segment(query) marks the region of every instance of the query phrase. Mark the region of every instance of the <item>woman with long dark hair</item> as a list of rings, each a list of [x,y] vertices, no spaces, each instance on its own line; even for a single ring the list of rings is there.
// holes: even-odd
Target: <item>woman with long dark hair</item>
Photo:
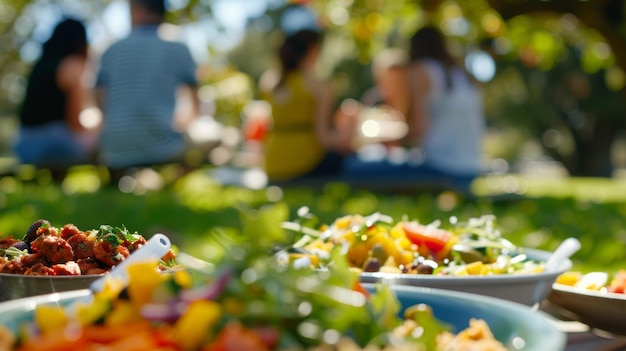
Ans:
[[[329,82],[317,78],[314,73],[314,68],[318,61],[320,54],[322,39],[321,33],[311,30],[301,30],[286,37],[278,51],[280,66],[278,74],[267,80],[268,74],[261,81],[261,97],[269,102],[272,108],[272,123],[264,148],[264,165],[270,180],[287,180],[301,177],[338,175],[342,171],[343,155],[351,151],[353,135],[353,131],[349,123],[342,129],[333,129],[334,103],[334,96]]]
[[[88,162],[92,159],[95,139],[92,131],[88,131],[80,122],[79,116],[87,102],[88,90],[84,82],[84,76],[87,69],[87,55],[88,43],[84,23],[74,19],[66,19],[58,23],[49,39],[43,44],[41,57],[36,62],[28,78],[28,84],[20,113],[20,131],[14,150],[22,163],[31,164],[41,167],[62,168],[70,165]]]
[[[408,127],[407,136],[403,139],[402,158],[390,155],[381,160],[350,159],[346,164],[346,179],[356,185],[409,188],[451,188],[462,193],[469,193],[471,184],[480,171],[481,147],[484,124],[481,94],[471,77],[455,59],[448,50],[443,35],[434,27],[429,26],[419,29],[410,39],[409,62],[403,69],[407,78],[404,89],[395,89],[396,97],[399,101],[408,101],[408,111],[404,111]]]
[[[436,27],[427,26],[418,30],[411,39],[409,73],[410,94],[409,131],[408,141],[411,146],[420,146],[424,153],[425,163],[435,173],[455,181],[464,187],[468,187],[471,180],[479,174],[482,148],[482,139],[485,125],[481,93],[474,81],[462,65],[458,64],[448,49],[444,36]]]

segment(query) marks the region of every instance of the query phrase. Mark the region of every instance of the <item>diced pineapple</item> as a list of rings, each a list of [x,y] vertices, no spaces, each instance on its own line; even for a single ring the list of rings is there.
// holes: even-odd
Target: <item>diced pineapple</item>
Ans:
[[[174,332],[174,338],[184,350],[196,349],[201,345],[205,338],[209,336],[208,331],[218,322],[221,315],[221,310],[220,306],[217,302],[211,301],[198,300],[191,303],[186,311],[180,319],[176,322]]]
[[[63,308],[57,305],[43,305],[36,308],[34,318],[36,325],[40,328],[43,333],[45,333],[56,330],[62,329],[66,326],[67,322],[67,316],[64,311]]]
[[[483,271],[484,266],[482,261],[476,261],[466,265],[465,269],[469,275],[481,275]]]
[[[579,281],[582,276],[583,275],[579,272],[565,272],[557,277],[556,282],[556,283],[566,285],[573,286]]]

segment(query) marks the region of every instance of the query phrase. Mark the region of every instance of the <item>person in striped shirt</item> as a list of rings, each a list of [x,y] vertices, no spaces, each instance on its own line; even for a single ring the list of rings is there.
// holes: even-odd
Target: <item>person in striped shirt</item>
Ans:
[[[191,116],[198,116],[199,103],[197,94],[196,65],[188,48],[182,43],[165,40],[158,33],[159,26],[163,23],[165,10],[164,0],[130,0],[132,30],[129,36],[111,45],[101,57],[100,68],[96,78],[96,96],[104,117],[99,146],[101,161],[112,170],[182,161],[190,145],[183,131],[185,127],[177,126],[175,115],[178,89],[183,86],[191,89],[192,105]]]

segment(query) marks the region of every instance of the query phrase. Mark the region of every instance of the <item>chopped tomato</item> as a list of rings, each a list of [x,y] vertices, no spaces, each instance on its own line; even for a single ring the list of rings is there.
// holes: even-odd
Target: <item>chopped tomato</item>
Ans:
[[[368,299],[369,297],[369,293],[362,285],[359,281],[355,281],[352,289],[353,290],[362,294]]]
[[[615,276],[611,282],[608,288],[608,292],[619,293],[624,294],[626,291],[626,271],[622,270],[620,270]]]
[[[449,250],[449,244],[454,237],[454,234],[446,230],[434,227],[430,227],[414,222],[405,222],[403,227],[406,237],[420,248],[425,247],[433,253],[439,256],[445,251]],[[446,256],[447,252],[445,252]]]
[[[246,350],[265,351],[269,350],[260,335],[249,329],[237,322],[230,322],[223,327],[217,335],[216,339],[202,349],[202,351],[231,351]]]

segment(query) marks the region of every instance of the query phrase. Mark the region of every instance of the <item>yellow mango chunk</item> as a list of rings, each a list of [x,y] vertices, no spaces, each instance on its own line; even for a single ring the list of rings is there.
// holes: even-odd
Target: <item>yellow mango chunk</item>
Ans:
[[[484,266],[482,261],[476,261],[466,265],[465,269],[469,275],[481,275],[483,271],[483,266]]]
[[[174,329],[174,338],[183,350],[188,350],[197,349],[206,338],[210,336],[210,328],[216,324],[221,316],[221,310],[219,304],[213,301],[198,300],[191,303],[186,311],[176,323]]]
[[[190,288],[192,285],[192,279],[190,275],[187,271],[183,270],[179,270],[174,273],[173,278],[175,283],[179,286],[183,288]]]
[[[351,216],[346,216],[341,218],[340,218],[335,221],[335,225],[337,229],[344,229],[348,228],[351,223]]]
[[[96,296],[93,301],[88,304],[82,304],[77,306],[77,311],[76,315],[79,321],[83,325],[89,325],[93,324],[104,317],[110,310],[112,305],[110,300],[102,298],[103,297]]]
[[[156,268],[157,262],[147,262],[143,263],[138,263],[128,267],[129,284],[128,288],[128,292],[131,302],[141,305],[149,302],[151,300],[152,294],[155,288],[169,277],[165,274],[159,273]]]
[[[580,272],[565,272],[557,277],[556,282],[556,283],[566,285],[572,286],[576,284],[581,278],[582,276]]]
[[[61,306],[53,305],[43,305],[37,307],[35,311],[34,318],[36,324],[41,330],[44,333],[65,328],[67,324],[67,316]]]
[[[137,321],[141,320],[141,316],[138,308],[128,301],[119,300],[115,302],[114,307],[111,312],[106,315],[105,320],[105,325],[119,325],[128,324]]]

